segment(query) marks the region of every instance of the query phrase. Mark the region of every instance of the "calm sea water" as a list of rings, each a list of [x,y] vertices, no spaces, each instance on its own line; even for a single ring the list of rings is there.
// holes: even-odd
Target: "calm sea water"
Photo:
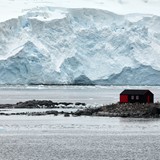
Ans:
[[[74,117],[52,116],[19,116],[0,116],[0,160],[160,160],[160,119],[142,119],[120,118],[96,117]],[[0,103],[16,103],[16,102],[34,99],[45,99],[64,102],[83,102],[93,104],[106,104],[116,102],[119,100],[119,93],[127,88],[137,88],[150,89],[155,95],[155,101],[159,101],[160,97],[160,87],[155,86],[151,87],[140,87],[142,86],[135,87],[123,86],[118,87],[112,86],[108,87],[94,86],[81,87],[81,86],[9,86],[2,87],[1,85],[0,90]]]
[[[160,119],[130,119],[99,117],[83,117],[43,116],[40,117],[36,116],[10,116],[8,117],[4,116],[0,116],[0,160],[77,160],[146,160],[159,160],[160,154]]]
[[[0,86],[0,103],[16,103],[20,101],[33,100],[33,99],[48,100],[52,100],[58,102],[84,102],[90,104],[107,104],[117,102],[119,101],[119,93],[123,91],[125,89],[131,88],[138,89],[150,89],[155,95],[155,101],[160,101],[160,86],[151,86],[153,87],[145,86],[136,86],[132,87],[128,86]]]

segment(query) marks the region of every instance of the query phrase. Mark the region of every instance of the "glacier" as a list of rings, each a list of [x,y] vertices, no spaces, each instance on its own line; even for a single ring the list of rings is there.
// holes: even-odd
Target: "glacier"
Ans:
[[[1,0],[0,11],[1,11],[0,18],[0,22],[3,21],[8,20],[12,18],[16,18],[19,16],[24,14],[26,10],[29,10],[33,8],[43,7],[45,6],[67,8],[86,8],[107,10],[111,12],[113,12],[120,15],[123,15],[135,13],[148,14],[156,15],[160,16],[160,0],[62,0],[13,0]]]
[[[160,17],[155,15],[147,14],[132,14],[120,15],[107,11],[99,9],[83,8],[71,8],[49,7],[38,7],[26,11],[25,14],[19,16],[0,23],[0,84],[83,84],[120,85],[124,84],[139,85],[160,85],[160,30]]]

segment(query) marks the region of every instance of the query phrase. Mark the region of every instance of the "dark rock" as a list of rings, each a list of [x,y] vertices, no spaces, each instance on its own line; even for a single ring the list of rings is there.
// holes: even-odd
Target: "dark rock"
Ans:
[[[85,103],[77,102],[76,101],[75,105],[79,105],[86,106],[86,104]]]
[[[83,115],[90,116],[91,116],[99,111],[99,108],[86,108],[88,109],[78,110],[74,113],[74,115],[79,116]]]
[[[46,115],[46,113],[44,112],[30,112],[32,113],[28,113],[28,116],[39,116]]]
[[[45,113],[48,115],[52,114],[56,116],[58,115],[58,111],[56,111],[50,110],[52,111],[46,111]]]
[[[64,116],[65,117],[70,117],[70,114],[69,113],[65,113]]]
[[[118,104],[113,104],[104,106],[97,108],[89,108],[81,110],[77,110],[74,114],[76,116],[86,115],[87,116],[99,116],[116,117],[125,117],[142,118],[151,118],[149,117],[155,118],[160,117],[160,104],[137,104],[139,103],[131,104],[122,104],[116,103]]]
[[[72,105],[73,105],[73,103],[65,102],[60,102],[57,104],[61,104],[65,106]]]
[[[14,105],[12,104],[0,104],[0,108],[14,108]]]
[[[58,103],[50,101],[51,100],[29,100],[31,101],[21,102],[18,103],[13,107],[18,108],[56,108],[56,105],[58,105]]]
[[[80,116],[84,113],[83,112],[82,110],[78,110],[73,114],[76,116]]]

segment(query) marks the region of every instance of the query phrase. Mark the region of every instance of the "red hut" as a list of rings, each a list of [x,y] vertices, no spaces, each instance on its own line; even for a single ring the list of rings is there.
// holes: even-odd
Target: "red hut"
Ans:
[[[153,103],[154,101],[154,96],[152,92],[148,90],[124,90],[124,91],[120,93],[120,103]]]

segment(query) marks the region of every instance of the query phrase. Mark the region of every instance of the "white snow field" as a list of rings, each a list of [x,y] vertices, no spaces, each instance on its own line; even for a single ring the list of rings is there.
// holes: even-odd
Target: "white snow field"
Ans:
[[[59,1],[27,0],[1,0],[0,11],[1,22],[0,25],[0,84],[97,84],[106,85],[110,84],[145,85],[160,85],[160,30],[160,1],[158,0],[107,0],[96,0],[92,1],[86,0],[75,0],[74,2],[70,0]]]

